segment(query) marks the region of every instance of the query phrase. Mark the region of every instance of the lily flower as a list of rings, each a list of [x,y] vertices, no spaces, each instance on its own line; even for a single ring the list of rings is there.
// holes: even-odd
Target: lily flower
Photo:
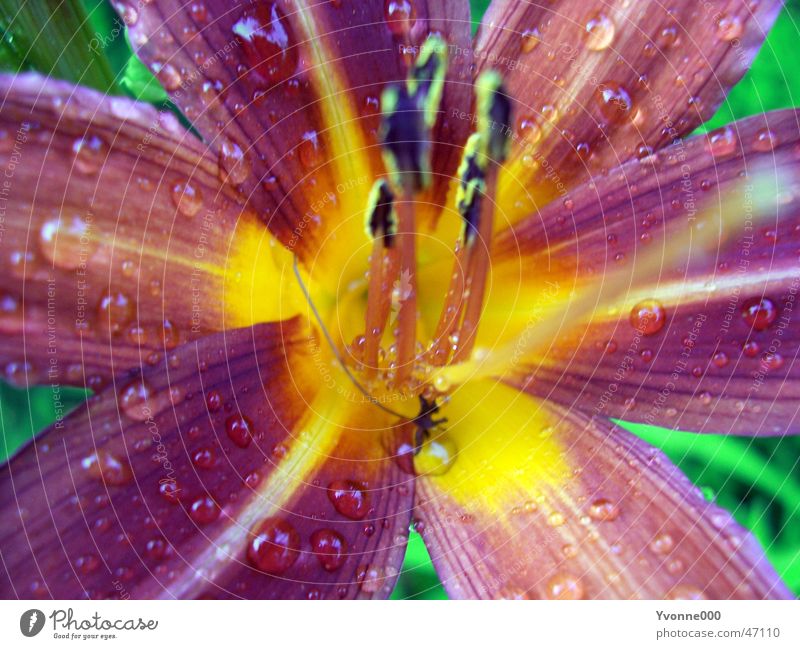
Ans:
[[[32,384],[86,386],[95,394],[16,453],[0,471],[0,595],[23,598],[368,598],[389,596],[401,567],[410,524],[420,533],[449,595],[470,598],[791,598],[752,536],[698,490],[663,454],[614,423],[620,419],[703,433],[782,435],[800,432],[800,328],[796,325],[800,230],[800,114],[791,109],[748,118],[706,135],[688,136],[711,116],[752,60],[781,6],[780,2],[578,2],[493,1],[474,40],[466,0],[284,0],[249,3],[118,0],[117,5],[137,54],[153,71],[192,128],[147,105],[30,74],[2,77],[0,146],[4,163],[0,348],[9,377]]]

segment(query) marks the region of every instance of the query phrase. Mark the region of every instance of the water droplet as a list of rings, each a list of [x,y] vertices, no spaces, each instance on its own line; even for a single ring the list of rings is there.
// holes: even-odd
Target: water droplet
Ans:
[[[290,26],[283,14],[276,4],[271,2],[262,2],[253,9],[248,9],[241,18],[234,23],[232,29],[245,55],[247,62],[255,73],[271,86],[290,78],[296,70],[298,61],[298,49]]]
[[[726,126],[708,133],[706,143],[709,153],[715,158],[728,156],[736,151],[738,144],[738,140],[735,131],[731,126]]]
[[[102,297],[98,304],[97,313],[99,325],[110,335],[117,335],[136,317],[136,307],[134,302],[127,297],[124,293],[118,292],[112,292]]]
[[[644,336],[649,336],[657,333],[662,330],[666,321],[666,313],[664,307],[659,301],[652,299],[647,299],[638,303],[631,309],[629,320],[631,325]]]
[[[179,89],[183,82],[180,72],[171,63],[154,62],[151,67],[154,74],[165,89],[169,92],[173,92]]]
[[[159,483],[159,493],[164,499],[173,504],[179,502],[180,490],[174,480]]]
[[[443,475],[449,471],[455,462],[458,450],[452,439],[446,435],[441,435],[433,439],[427,440],[422,446],[418,453],[413,459],[415,471],[421,475],[430,475],[439,476]]]
[[[228,436],[235,444],[241,448],[246,448],[251,442],[253,431],[253,422],[247,417],[240,414],[234,414],[227,418],[225,423]]]
[[[213,468],[216,464],[216,457],[213,451],[208,448],[202,448],[195,451],[192,456],[192,461],[198,468],[207,469]]]
[[[541,34],[539,29],[535,27],[524,30],[521,34],[520,51],[523,53],[528,53],[534,50],[541,42]]]
[[[117,486],[124,485],[130,482],[133,477],[132,469],[126,460],[117,457],[109,451],[103,450],[98,451],[84,458],[81,463],[82,468],[92,477],[103,481],[107,484]]]
[[[149,385],[142,379],[137,379],[124,387],[120,392],[118,402],[120,407],[127,416],[136,421],[145,421],[151,417],[153,413],[148,402],[152,396],[152,391]]]
[[[670,534],[665,533],[661,533],[654,538],[649,545],[650,549],[657,554],[667,554],[674,548],[674,541]]]
[[[779,144],[779,140],[776,134],[768,128],[762,128],[756,132],[753,144],[753,149],[760,152],[768,152],[773,150]]]
[[[553,576],[547,583],[545,592],[547,599],[554,600],[578,600],[583,599],[585,594],[584,589],[579,579],[570,573],[562,572]]]
[[[171,197],[178,211],[185,216],[189,217],[193,217],[202,209],[203,203],[202,196],[199,189],[189,182],[178,183],[173,186],[171,190]]]
[[[595,99],[600,109],[601,114],[611,123],[618,123],[627,118],[630,114],[633,106],[633,102],[626,88],[614,81],[609,80],[599,84],[595,93]]]
[[[309,131],[303,134],[301,141],[298,147],[300,161],[306,169],[313,169],[320,165],[323,159],[320,142],[316,131]]]
[[[756,331],[762,331],[768,328],[775,320],[778,314],[775,304],[768,298],[752,298],[747,300],[743,304],[741,313],[745,322]]]
[[[311,537],[311,546],[313,551],[323,568],[330,572],[337,570],[343,565],[347,558],[347,544],[345,540],[338,532],[328,529],[322,529],[314,532]]]
[[[75,562],[76,569],[81,573],[85,575],[89,575],[98,569],[101,564],[99,559],[96,555],[90,554],[79,557]]]
[[[214,522],[219,517],[220,509],[216,502],[210,496],[204,496],[195,500],[190,507],[190,515],[193,520],[200,524],[208,524]]]
[[[712,356],[712,361],[715,366],[719,368],[724,368],[729,363],[729,359],[727,354],[723,351],[718,351]]]
[[[601,12],[596,14],[585,23],[586,41],[587,48],[594,51],[602,51],[609,47],[613,40],[615,35],[615,25],[611,19]]]
[[[108,153],[108,147],[102,139],[95,135],[86,135],[74,141],[72,149],[75,156],[74,160],[74,164],[78,171],[84,174],[93,174],[100,170],[107,159]]]
[[[665,599],[676,600],[705,600],[706,598],[705,594],[699,589],[693,586],[683,584],[679,584],[670,590]]]
[[[90,236],[90,224],[79,215],[63,216],[44,221],[40,230],[39,241],[39,246],[42,253],[54,266],[69,270],[73,270],[81,266],[96,249],[98,244]]]
[[[549,525],[553,527],[557,527],[563,525],[566,521],[565,516],[560,512],[555,511],[551,513],[548,517],[547,521]]]
[[[391,33],[398,37],[403,37],[409,34],[416,22],[416,8],[412,0],[385,0],[384,7],[384,16]]]
[[[716,24],[716,33],[719,39],[726,42],[730,42],[740,37],[743,32],[743,24],[741,20],[737,15],[732,16],[724,13],[718,17]]]
[[[296,561],[300,554],[300,537],[297,531],[285,520],[278,518],[268,518],[261,523],[254,532],[247,549],[248,558],[259,570],[272,574],[281,574],[287,571]]]
[[[617,519],[620,513],[619,508],[616,504],[605,498],[600,498],[593,501],[589,508],[589,513],[592,518],[599,521],[613,521]]]
[[[369,499],[365,486],[357,482],[349,480],[336,480],[331,483],[328,488],[328,495],[336,510],[342,515],[354,520],[361,520],[367,515],[369,508]]]
[[[220,393],[216,390],[212,390],[207,393],[206,397],[206,401],[209,412],[218,412],[221,408],[223,404],[223,399]]]
[[[224,182],[228,182],[236,186],[240,185],[247,179],[250,174],[250,163],[242,150],[238,144],[229,139],[223,139],[220,146],[219,159],[220,166],[219,171],[220,179]]]

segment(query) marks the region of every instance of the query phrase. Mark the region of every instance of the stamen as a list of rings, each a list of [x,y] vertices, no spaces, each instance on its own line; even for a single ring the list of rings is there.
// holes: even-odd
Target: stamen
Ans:
[[[458,173],[461,180],[456,197],[456,206],[464,222],[462,234],[456,245],[454,265],[450,285],[437,326],[428,359],[432,365],[442,365],[448,362],[451,349],[459,343],[457,331],[460,323],[463,303],[465,295],[466,269],[469,263],[470,252],[478,232],[481,197],[484,191],[484,170],[481,164],[483,157],[480,153],[480,135],[476,133],[468,139]]]
[[[457,251],[451,284],[437,328],[431,359],[432,364],[446,363],[449,352],[445,344],[454,341],[453,362],[462,362],[468,357],[474,346],[484,299],[489,268],[490,246],[493,230],[494,197],[499,166],[506,160],[510,146],[510,101],[503,87],[501,76],[495,70],[481,74],[476,82],[478,129],[468,141],[459,171],[461,182],[456,198],[457,208],[464,222],[463,241],[466,252]],[[460,320],[463,307],[463,320],[454,332],[451,327]],[[466,279],[462,274],[466,262]]]
[[[365,339],[364,352],[362,360],[367,378],[372,379],[377,374],[379,360],[378,355],[381,340],[391,308],[391,278],[396,274],[397,254],[393,249],[397,232],[397,218],[394,206],[394,196],[385,180],[377,180],[373,186],[370,194],[366,217],[367,234],[373,238],[373,247],[370,262],[370,274],[367,306],[365,318]]]
[[[398,228],[398,240],[400,252],[400,270],[399,287],[401,294],[398,322],[396,371],[395,386],[401,389],[405,389],[414,366],[416,346],[417,296],[415,218],[413,206],[413,194],[407,187],[402,200],[398,206],[399,221]]]

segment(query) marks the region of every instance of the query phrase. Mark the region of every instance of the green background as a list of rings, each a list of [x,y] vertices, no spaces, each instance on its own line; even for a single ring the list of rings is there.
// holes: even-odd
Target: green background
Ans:
[[[641,425],[623,424],[626,428],[659,447],[708,495],[757,536],[773,565],[796,594],[800,589],[800,438],[756,439],[683,433]],[[111,37],[119,25],[111,8],[102,0],[84,0],[78,3],[49,0],[30,0],[20,7],[17,2],[0,1],[0,66],[7,70],[34,69],[113,93],[132,95],[153,103],[167,105],[166,95],[146,68],[133,56],[124,38],[113,38],[105,48],[97,40]],[[733,120],[764,111],[797,106],[796,96],[800,96],[800,71],[797,50],[800,39],[800,0],[789,0],[748,74],[733,90],[714,118],[702,128],[712,128]],[[0,460],[56,418],[49,388],[21,390],[0,382]],[[404,567],[393,598],[446,598],[420,537],[412,531]],[[66,404],[76,406],[86,396],[82,390],[70,390],[65,396]],[[481,16],[489,0],[472,0],[473,17]],[[58,7],[58,19],[53,21],[53,7]],[[95,49],[86,47],[95,38]]]

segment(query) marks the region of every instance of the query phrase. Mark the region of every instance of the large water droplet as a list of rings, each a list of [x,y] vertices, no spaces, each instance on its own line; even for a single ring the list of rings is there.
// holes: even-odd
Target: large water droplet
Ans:
[[[409,34],[416,21],[416,9],[413,0],[385,0],[384,7],[384,17],[391,32],[398,37],[403,37]]]
[[[596,14],[585,23],[586,41],[587,48],[594,51],[602,51],[609,47],[613,40],[615,35],[615,25],[611,19],[601,12]]]
[[[207,524],[215,521],[219,517],[220,509],[216,502],[210,496],[204,496],[197,499],[191,504],[189,512],[192,519],[199,524]]]
[[[178,211],[185,216],[191,217],[196,215],[202,209],[203,203],[202,196],[199,189],[189,182],[178,183],[173,186],[171,190],[171,197]]]
[[[779,144],[779,140],[776,134],[768,128],[762,128],[756,132],[753,144],[753,149],[760,152],[768,152],[773,150]]]
[[[662,330],[666,321],[666,313],[663,306],[659,301],[652,299],[647,299],[638,303],[632,308],[629,318],[630,324],[643,335],[647,336],[655,334]]]
[[[154,62],[151,67],[153,73],[168,92],[174,92],[181,88],[183,81],[181,74],[176,67],[169,63]]]
[[[246,156],[238,144],[229,139],[223,139],[220,145],[219,159],[220,167],[219,171],[220,179],[224,182],[228,182],[236,186],[240,185],[247,179],[250,174],[250,164]]]
[[[747,300],[743,303],[741,313],[745,322],[756,331],[762,331],[768,328],[774,322],[777,317],[778,313],[776,306],[770,299],[766,298],[752,298]]]
[[[738,16],[724,13],[718,17],[716,24],[716,34],[721,41],[730,42],[741,37],[743,30],[743,24],[741,20]]]
[[[321,146],[318,135],[316,131],[309,131],[304,133],[298,148],[299,157],[301,162],[306,169],[313,169],[320,165],[323,159],[322,155]]]
[[[250,443],[252,439],[253,429],[253,422],[247,417],[240,414],[234,414],[227,418],[226,423],[226,431],[228,436],[235,444],[241,448],[246,448]]]
[[[152,390],[148,384],[142,379],[137,379],[123,387],[120,392],[118,402],[120,407],[127,416],[136,421],[145,421],[153,415],[149,402],[152,396]]]
[[[357,482],[349,480],[336,480],[331,483],[328,488],[328,494],[331,501],[338,512],[347,517],[354,520],[361,520],[366,516],[369,510],[369,498],[366,490],[364,486]]]
[[[585,594],[584,589],[578,577],[566,572],[562,572],[553,576],[548,582],[546,586],[546,595],[547,599],[556,600],[578,600],[583,599]]]
[[[42,254],[55,266],[69,270],[73,270],[84,264],[97,247],[97,243],[90,236],[90,224],[80,215],[63,216],[44,221],[40,230],[39,245]]]
[[[284,81],[293,75],[297,67],[298,52],[291,28],[280,9],[273,2],[262,2],[253,9],[248,9],[242,17],[234,23],[232,29],[252,70],[262,78],[271,86]]]
[[[258,569],[271,574],[282,574],[294,564],[300,555],[300,537],[296,530],[287,521],[277,518],[268,518],[261,523],[254,532],[247,549],[248,558]]]
[[[313,551],[323,568],[330,572],[337,570],[343,565],[347,558],[347,544],[345,540],[338,532],[328,529],[322,529],[314,532],[311,537],[311,546]]]
[[[609,80],[599,84],[595,93],[595,99],[600,109],[601,114],[611,123],[618,123],[626,119],[631,113],[633,102],[626,88],[617,82]]]
[[[93,174],[100,170],[107,159],[108,153],[108,147],[102,139],[95,135],[87,135],[75,140],[72,148],[75,156],[74,161],[75,168],[82,173],[87,174]]]
[[[135,303],[131,300],[123,292],[112,292],[102,297],[98,304],[97,312],[98,322],[101,328],[110,335],[117,335],[136,317],[136,308]]]
[[[521,34],[520,50],[524,53],[528,53],[534,50],[541,42],[541,34],[539,29],[535,27],[524,30]]]
[[[670,553],[674,546],[674,541],[671,535],[667,533],[661,533],[654,538],[649,545],[650,548],[654,553],[663,555]]]
[[[612,521],[618,518],[620,512],[618,506],[611,501],[605,498],[600,498],[595,500],[591,503],[588,511],[592,518],[599,521]]]
[[[706,598],[705,594],[698,588],[690,585],[680,584],[670,590],[665,599],[676,600],[705,600]]]
[[[127,461],[118,457],[106,450],[101,449],[84,458],[81,463],[82,468],[92,477],[103,481],[107,484],[117,486],[124,485],[130,482],[133,476],[132,470]]]
[[[726,126],[708,133],[706,142],[708,151],[713,157],[724,157],[730,155],[736,151],[738,144],[738,139],[733,128],[729,126]]]
[[[413,459],[415,471],[421,475],[428,475],[439,476],[443,475],[449,471],[455,462],[458,450],[453,440],[446,435],[441,435],[433,439],[427,440]]]

